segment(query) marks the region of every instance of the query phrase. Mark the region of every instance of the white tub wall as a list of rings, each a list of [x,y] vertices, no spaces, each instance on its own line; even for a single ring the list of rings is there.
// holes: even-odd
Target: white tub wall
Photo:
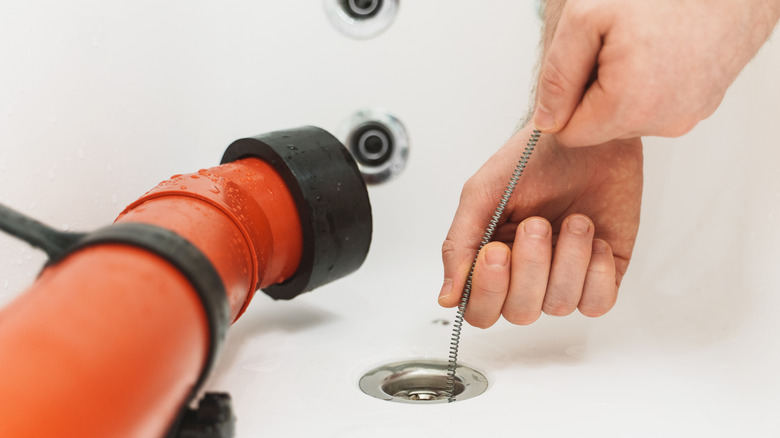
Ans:
[[[454,211],[462,183],[512,133],[527,104],[539,26],[531,2],[502,1],[482,2],[405,1],[395,25],[378,38],[359,42],[339,35],[327,22],[320,0],[305,2],[21,2],[4,4],[0,19],[0,173],[7,182],[0,189],[0,201],[64,229],[87,230],[109,223],[125,205],[168,176],[217,164],[228,143],[243,136],[309,123],[334,131],[353,110],[376,106],[387,108],[407,125],[412,143],[409,167],[396,181],[371,189],[375,230],[371,253],[363,268],[346,279],[284,304],[259,296],[235,327],[208,390],[229,390],[235,399],[240,436],[396,436],[402,433],[446,433],[451,436],[522,433],[544,436],[735,436],[775,436],[780,396],[775,370],[780,366],[777,341],[779,235],[775,229],[780,210],[775,127],[780,119],[780,47],[769,43],[732,87],[718,112],[682,139],[647,139],[644,207],[637,249],[616,309],[602,319],[544,317],[529,328],[500,323],[489,330],[465,329],[461,358],[486,372],[492,385],[482,397],[456,404],[419,407],[371,400],[357,390],[357,376],[373,365],[414,356],[445,357],[450,327],[431,324],[454,314],[435,305],[441,276],[438,250]],[[44,259],[36,250],[0,235],[0,305],[29,286]]]
[[[455,200],[462,176],[472,172],[511,132],[526,105],[531,74],[529,58],[536,47],[536,24],[532,6],[505,2],[489,9],[472,3],[452,7],[440,2],[409,2],[391,30],[372,41],[354,41],[333,30],[319,1],[311,0],[305,6],[292,2],[130,2],[106,4],[98,2],[21,2],[4,6],[2,17],[2,52],[5,59],[0,94],[0,131],[2,147],[0,165],[10,182],[0,189],[3,202],[62,228],[89,229],[110,222],[123,207],[165,177],[216,164],[228,143],[243,136],[311,123],[333,131],[355,110],[379,105],[404,120],[414,143],[408,174],[393,187],[376,189],[377,227],[393,206],[382,212],[382,196],[405,197],[412,212],[446,216],[450,213],[427,205],[442,198],[442,190]],[[11,259],[9,284],[0,297],[0,303],[29,283],[41,260],[16,243],[3,237],[2,259]],[[409,175],[435,175],[422,191]],[[376,234],[375,246],[380,246],[384,234]],[[412,191],[431,199],[408,196]],[[443,233],[437,225],[428,231]],[[455,185],[446,179],[457,176]]]

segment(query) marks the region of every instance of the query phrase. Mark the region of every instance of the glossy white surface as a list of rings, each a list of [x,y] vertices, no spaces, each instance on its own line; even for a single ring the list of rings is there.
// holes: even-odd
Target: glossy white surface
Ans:
[[[501,323],[485,331],[467,327],[462,338],[461,361],[485,372],[491,385],[484,395],[460,403],[424,406],[382,402],[360,393],[356,382],[363,372],[382,363],[417,357],[446,357],[450,328],[432,322],[455,314],[435,304],[441,278],[439,247],[455,209],[461,185],[513,131],[527,105],[539,25],[531,2],[503,1],[480,2],[404,1],[395,24],[374,40],[355,41],[332,29],[319,0],[303,2],[53,2],[5,2],[0,8],[0,201],[63,229],[86,230],[109,223],[124,206],[168,176],[217,164],[225,147],[236,138],[310,123],[333,131],[355,110],[375,106],[386,108],[406,124],[411,143],[409,164],[403,174],[388,184],[370,189],[375,220],[373,246],[364,267],[352,276],[290,302],[274,302],[260,294],[230,332],[228,344],[207,389],[231,392],[238,415],[238,437],[557,436],[639,437],[678,436],[776,436],[780,426],[780,349],[778,345],[780,298],[780,184],[777,127],[780,122],[780,45],[770,42],[736,81],[717,113],[681,139],[647,139],[643,221],[633,260],[616,309],[602,319],[545,317],[527,328]],[[44,258],[28,246],[0,234],[0,306],[31,284]]]

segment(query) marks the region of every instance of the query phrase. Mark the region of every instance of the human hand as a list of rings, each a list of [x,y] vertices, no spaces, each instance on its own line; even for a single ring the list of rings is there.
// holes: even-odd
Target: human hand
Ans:
[[[465,313],[466,322],[485,329],[495,323],[501,315],[513,324],[531,324],[542,312],[559,316],[568,315],[576,309],[588,316],[599,316],[610,310],[616,301],[618,287],[629,263],[638,228],[642,187],[642,145],[639,139],[621,140],[587,148],[569,148],[561,146],[553,136],[543,134],[498,225],[493,241],[484,247],[480,253],[473,279],[471,297]],[[466,182],[454,219],[442,248],[445,281],[439,299],[441,306],[454,307],[459,303],[467,276],[486,227],[531,133],[531,128],[526,128],[517,133]]]
[[[556,134],[560,142],[568,146],[594,145],[615,139],[633,138],[646,135],[679,136],[688,132],[700,121],[710,116],[720,104],[728,87],[765,41],[780,16],[780,3],[776,0],[714,1],[708,0],[567,0],[561,9],[561,0],[548,0],[547,23],[555,33],[545,38],[546,53],[541,64],[534,123],[542,131]],[[554,22],[558,13],[561,17],[555,30]]]

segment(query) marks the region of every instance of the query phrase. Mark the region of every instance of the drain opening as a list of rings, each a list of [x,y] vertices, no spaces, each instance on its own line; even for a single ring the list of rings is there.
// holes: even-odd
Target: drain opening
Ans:
[[[340,0],[341,6],[346,13],[353,18],[360,19],[365,19],[373,17],[378,13],[382,6],[382,0]]]
[[[367,184],[378,184],[386,182],[398,176],[404,169],[408,160],[409,152],[409,139],[406,129],[399,119],[383,110],[369,109],[358,111],[351,115],[341,126],[339,136],[357,162],[359,169],[364,180]]]
[[[446,390],[447,384],[447,362],[436,360],[411,360],[400,362],[396,362],[373,369],[368,372],[360,379],[359,386],[363,392],[376,398],[390,401],[406,403],[444,403],[448,401]],[[456,370],[454,395],[455,401],[464,400],[482,394],[487,388],[487,380],[482,373],[460,364]]]
[[[418,401],[422,401],[437,400],[442,398],[446,398],[446,371],[443,375],[438,373],[432,374],[427,370],[423,369],[419,369],[408,373],[402,373],[388,377],[381,388],[384,392],[392,397]],[[454,395],[462,394],[465,388],[461,379],[456,378]]]
[[[398,14],[400,0],[324,0],[325,11],[333,26],[345,35],[358,39],[365,39],[375,37],[390,27]]]
[[[370,166],[375,168],[383,165],[391,159],[394,151],[393,136],[385,127],[377,123],[373,123],[369,122],[357,128],[350,137],[348,147],[357,161],[364,166]]]

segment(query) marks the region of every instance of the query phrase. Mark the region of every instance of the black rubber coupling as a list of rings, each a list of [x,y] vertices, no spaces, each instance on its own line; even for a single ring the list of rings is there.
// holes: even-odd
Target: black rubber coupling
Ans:
[[[263,291],[274,299],[291,299],[302,293],[332,282],[353,272],[361,266],[367,255],[370,246],[372,233],[372,214],[367,189],[352,155],[338,140],[326,131],[317,127],[308,126],[285,130],[277,131],[235,141],[227,149],[222,159],[222,164],[250,157],[258,158],[272,165],[287,184],[297,206],[301,222],[303,238],[303,250],[299,268],[293,276],[284,283],[270,286]]]
[[[207,359],[192,393],[192,398],[211,372],[224,343],[230,323],[230,313],[226,289],[216,269],[207,257],[196,247],[185,238],[170,230],[149,224],[141,223],[116,223],[107,227],[85,234],[73,244],[66,248],[59,257],[51,258],[45,265],[50,266],[56,264],[69,255],[87,247],[105,244],[123,244],[146,250],[159,256],[175,267],[185,276],[199,296],[209,324],[210,340]]]

